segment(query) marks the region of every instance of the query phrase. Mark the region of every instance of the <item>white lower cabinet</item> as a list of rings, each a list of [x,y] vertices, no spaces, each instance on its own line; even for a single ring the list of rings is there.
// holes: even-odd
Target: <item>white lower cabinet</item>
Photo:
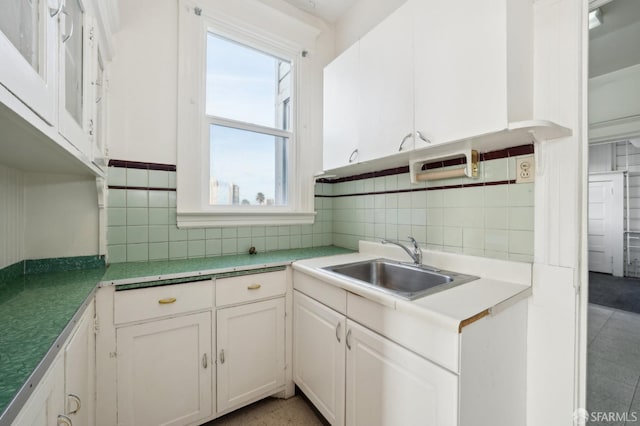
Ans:
[[[457,376],[404,348],[348,319],[346,342],[347,347],[346,414],[346,424],[367,426],[380,425],[424,425],[453,426],[457,425],[457,409],[458,381]]]
[[[294,381],[316,407],[332,425],[413,425],[427,425],[452,426],[457,424],[457,376],[404,348],[348,319],[343,315],[299,292],[294,290]]]
[[[92,303],[79,322],[75,333],[71,338],[64,352],[65,366],[65,413],[75,425],[95,425],[95,346],[94,319],[94,307]]]
[[[95,337],[93,324],[94,314],[94,304],[90,303],[80,318],[78,323],[46,372],[12,424],[12,426],[49,426],[53,425],[64,426],[90,426],[95,424],[95,395],[94,391],[95,363]]]
[[[212,364],[210,359],[212,334],[210,312],[203,312],[117,328],[117,392],[118,426],[128,425],[132,426],[185,425],[206,418],[212,414]]]
[[[12,426],[36,426],[65,425],[64,410],[64,362],[63,358],[59,356],[49,369],[47,373],[22,409]],[[72,426],[69,421],[66,426]]]
[[[298,271],[294,271],[294,382],[332,425],[472,426],[481,425],[504,426],[524,426],[526,422],[526,337],[527,299],[522,299],[476,321],[452,327],[446,327],[422,317],[395,309],[354,294]]]
[[[293,338],[294,374],[294,380],[298,386],[321,413],[332,425],[343,425],[345,416],[345,336],[346,320],[345,316],[297,291],[294,291],[294,334]]]
[[[97,339],[97,426],[179,426],[203,424],[236,409],[271,395],[293,396],[294,388],[290,371],[285,367],[292,362],[285,342],[291,342],[291,321],[286,319],[286,313],[291,309],[290,272],[283,270],[246,274],[171,285],[118,290],[113,285],[100,288],[97,295],[97,309],[102,324]]]
[[[221,309],[217,310],[217,409],[218,413],[225,412],[274,393],[285,384],[285,298],[279,298]]]

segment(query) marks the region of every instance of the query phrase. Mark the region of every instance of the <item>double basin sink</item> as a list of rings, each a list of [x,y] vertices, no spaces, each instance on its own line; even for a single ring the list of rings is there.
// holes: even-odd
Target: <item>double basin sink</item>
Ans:
[[[371,288],[409,300],[412,300],[432,294],[478,279],[479,277],[461,274],[451,271],[439,270],[423,265],[409,264],[386,259],[375,259],[371,260],[325,267],[323,269],[335,275],[352,280]]]

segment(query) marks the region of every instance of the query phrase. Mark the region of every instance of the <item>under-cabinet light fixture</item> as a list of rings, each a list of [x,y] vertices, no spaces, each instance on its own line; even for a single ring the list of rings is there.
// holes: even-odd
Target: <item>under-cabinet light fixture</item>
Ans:
[[[599,26],[603,23],[603,17],[602,12],[600,8],[596,8],[598,9],[591,10],[589,13],[589,30],[590,30]]]

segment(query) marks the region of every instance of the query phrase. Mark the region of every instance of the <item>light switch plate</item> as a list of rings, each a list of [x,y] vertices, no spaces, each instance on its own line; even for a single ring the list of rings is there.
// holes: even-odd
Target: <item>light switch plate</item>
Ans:
[[[534,156],[527,156],[525,157],[521,157],[516,159],[516,183],[525,183],[534,182],[535,178],[535,167]]]

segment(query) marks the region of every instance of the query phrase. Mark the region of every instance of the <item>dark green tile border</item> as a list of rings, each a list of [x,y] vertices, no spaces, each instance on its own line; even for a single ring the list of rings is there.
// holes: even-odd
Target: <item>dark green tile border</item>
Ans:
[[[92,255],[90,256],[83,256],[56,258],[29,260],[25,260],[24,275],[43,273],[60,272],[86,269],[103,268],[105,265],[105,256]]]
[[[145,282],[126,284],[116,286],[116,291],[121,291],[168,285],[209,280],[213,278],[225,278],[238,276],[258,274],[285,270],[287,266],[278,266],[276,267],[272,267],[239,271],[236,271],[214,274],[179,278]]]

